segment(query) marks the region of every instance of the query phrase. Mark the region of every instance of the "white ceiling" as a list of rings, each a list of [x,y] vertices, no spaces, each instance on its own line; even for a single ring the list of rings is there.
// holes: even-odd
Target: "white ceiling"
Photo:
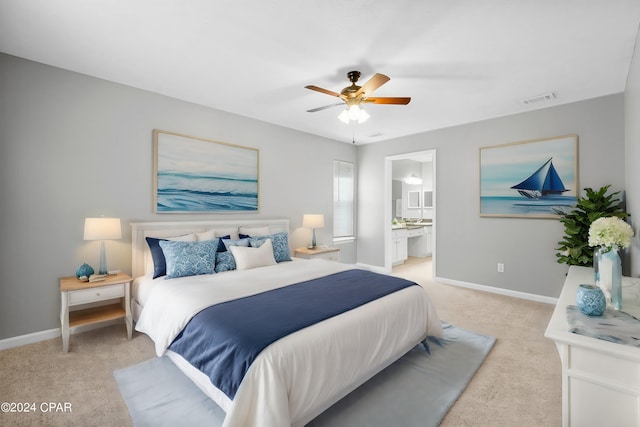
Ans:
[[[366,143],[607,95],[624,91],[640,20],[640,1],[636,0],[421,0],[216,0],[0,0],[0,51],[9,54],[340,141]],[[392,79],[374,93],[378,96],[412,96],[408,106],[365,104],[371,118],[362,125],[345,125],[336,118],[342,106],[310,114],[305,110],[333,103],[338,99],[303,88],[309,83],[338,92],[347,85],[346,71],[361,70],[363,83],[376,72],[386,74]],[[523,105],[521,99],[552,92],[558,97],[551,102]]]

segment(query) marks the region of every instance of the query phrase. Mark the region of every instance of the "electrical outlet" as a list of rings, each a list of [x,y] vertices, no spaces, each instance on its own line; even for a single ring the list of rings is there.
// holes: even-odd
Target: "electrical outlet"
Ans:
[[[497,271],[501,273],[505,272],[504,271],[504,264],[502,263],[498,263],[497,266]]]

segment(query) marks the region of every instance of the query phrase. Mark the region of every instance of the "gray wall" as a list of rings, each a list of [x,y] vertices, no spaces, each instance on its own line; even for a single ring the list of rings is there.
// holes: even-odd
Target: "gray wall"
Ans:
[[[130,272],[130,222],[142,220],[174,220],[212,218],[290,218],[292,247],[308,244],[310,230],[300,229],[304,213],[325,213],[327,227],[318,231],[319,243],[332,244],[333,159],[356,162],[356,150],[354,146],[287,129],[6,55],[0,54],[0,144],[1,201],[0,210],[2,243],[0,295],[0,339],[47,330],[59,327],[60,298],[57,278],[72,274],[83,261],[98,268],[99,242],[83,242],[83,218],[100,215],[121,217],[123,225],[123,240],[107,242],[107,267]],[[171,214],[155,215],[152,209],[152,132],[154,128],[253,147],[260,148],[260,212],[256,214],[180,215]],[[355,263],[355,243],[342,245],[342,260]]]
[[[624,94],[619,94],[586,101],[414,135],[394,140],[358,147],[359,173],[358,262],[384,267],[384,222],[384,171],[385,156],[436,149],[437,218],[436,223],[436,272],[438,277],[474,284],[490,286],[549,297],[558,297],[568,266],[556,264],[555,247],[563,233],[562,223],[554,219],[485,218],[479,217],[479,147],[571,134],[579,134],[579,186],[597,188],[610,183],[613,190],[623,190],[625,186],[624,165]],[[497,273],[496,267],[497,262],[505,263],[505,273]]]
[[[627,209],[631,215],[630,220],[636,234],[630,250],[631,267],[630,274],[634,277],[640,276],[640,151],[640,32],[637,38],[632,64],[629,73],[625,93],[625,123],[626,159]]]
[[[259,214],[232,215],[243,218],[290,218],[293,246],[304,244],[310,233],[300,228],[303,213],[325,213],[327,228],[318,230],[318,241],[331,244],[332,160],[337,159],[358,162],[358,231],[357,260],[365,264],[384,266],[384,173],[384,156],[431,149],[437,149],[437,273],[439,277],[554,297],[558,295],[567,266],[555,263],[555,246],[563,231],[560,222],[553,220],[479,218],[478,205],[478,152],[484,146],[575,133],[579,134],[580,188],[611,184],[615,190],[625,189],[625,131],[627,156],[626,188],[629,210],[635,217],[640,216],[640,174],[636,165],[640,159],[640,64],[636,52],[625,95],[618,95],[415,135],[388,142],[356,147],[93,78],[0,54],[0,147],[2,242],[0,297],[0,339],[57,328],[60,302],[57,277],[72,274],[83,261],[98,266],[99,243],[82,241],[83,218],[90,216],[117,216],[123,219],[123,240],[107,242],[108,267],[130,271],[130,221],[226,218],[230,215],[157,215],[152,212],[152,130],[156,128],[259,148],[261,167],[261,209]],[[355,244],[341,245],[343,261],[356,262]],[[635,277],[640,273],[640,251],[637,238],[632,258]],[[504,262],[506,273],[496,273],[496,262]]]

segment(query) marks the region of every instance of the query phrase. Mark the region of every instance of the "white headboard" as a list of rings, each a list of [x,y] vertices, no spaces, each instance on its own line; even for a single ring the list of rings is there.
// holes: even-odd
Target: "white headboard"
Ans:
[[[131,240],[132,258],[132,274],[134,278],[144,275],[150,253],[145,237],[165,238],[173,237],[190,233],[200,233],[214,229],[224,229],[232,227],[256,227],[267,226],[272,233],[280,232],[284,231],[289,232],[289,219],[263,219],[261,220],[207,220],[189,221],[135,222],[131,223],[132,236]]]

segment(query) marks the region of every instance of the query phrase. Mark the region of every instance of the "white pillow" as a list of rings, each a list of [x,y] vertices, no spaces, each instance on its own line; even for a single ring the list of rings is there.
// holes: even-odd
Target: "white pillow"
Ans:
[[[154,235],[144,236],[147,237],[158,239],[163,239],[173,241],[195,242],[196,241],[196,235],[193,233],[183,235],[166,237],[166,236],[159,235],[159,236]]]
[[[197,241],[211,240],[217,237],[223,237],[229,235],[231,239],[235,240],[239,239],[238,230],[236,227],[226,227],[228,228],[211,229],[207,231],[200,233],[196,233]]]
[[[272,240],[268,239],[258,248],[252,247],[230,246],[229,249],[234,257],[237,270],[243,270],[276,264],[273,252]]]
[[[201,233],[195,233],[197,242],[198,241],[203,241],[212,240],[216,237],[214,232],[216,231],[212,229]]]
[[[241,234],[247,235],[252,237],[261,236],[266,236],[272,234],[268,226],[256,227],[248,227],[242,226],[244,227],[240,227],[239,232]]]

